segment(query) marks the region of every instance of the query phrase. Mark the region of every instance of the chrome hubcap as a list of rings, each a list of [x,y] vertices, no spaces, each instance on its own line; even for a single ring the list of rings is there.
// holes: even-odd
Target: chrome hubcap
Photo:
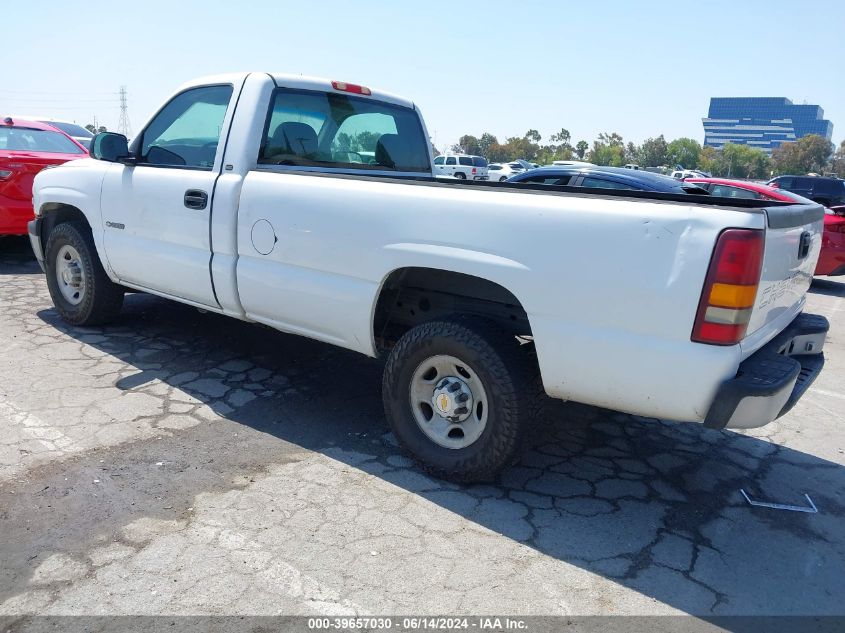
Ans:
[[[427,359],[418,366],[413,375],[410,386],[410,404],[416,421],[422,431],[437,444],[447,448],[458,449],[468,447],[480,437],[486,426],[489,409],[486,391],[476,372],[466,363],[455,357],[447,355],[438,355]]]
[[[77,250],[72,245],[63,245],[56,256],[56,276],[59,289],[64,299],[73,305],[78,305],[83,299],[86,286],[85,275],[81,263],[81,258]]]

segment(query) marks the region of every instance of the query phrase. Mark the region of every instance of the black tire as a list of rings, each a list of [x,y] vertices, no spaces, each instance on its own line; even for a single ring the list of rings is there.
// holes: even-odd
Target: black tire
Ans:
[[[504,176],[502,176],[501,178],[500,176],[499,182],[503,182],[507,180],[508,179]]]
[[[461,180],[465,180],[466,178],[465,174],[461,173],[456,173],[454,177]]]
[[[383,399],[388,422],[401,445],[422,463],[425,469],[437,477],[460,482],[488,481],[517,458],[530,432],[539,422],[545,399],[532,344],[520,345],[513,335],[501,331],[494,324],[482,321],[458,318],[425,323],[411,329],[401,338],[389,355],[383,377]],[[462,360],[476,371],[488,395],[489,407],[486,426],[476,441],[463,448],[448,448],[439,445],[424,433],[415,419],[410,399],[411,380],[416,369],[427,359],[439,355],[450,355]]]
[[[49,234],[45,250],[45,261],[47,285],[55,307],[63,319],[72,325],[89,326],[105,324],[113,320],[121,310],[124,294],[123,288],[109,279],[98,257],[90,229],[86,224],[79,222],[68,222],[56,225]],[[80,303],[73,305],[61,292],[56,272],[58,254],[64,245],[72,246],[78,253],[80,257],[79,263],[85,279],[85,284]]]

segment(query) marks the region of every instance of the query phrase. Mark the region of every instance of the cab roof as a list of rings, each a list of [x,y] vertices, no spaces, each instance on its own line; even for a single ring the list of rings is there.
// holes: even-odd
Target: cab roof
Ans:
[[[325,78],[282,73],[262,72],[244,72],[205,76],[194,79],[184,84],[179,88],[180,92],[188,88],[211,84],[232,83],[238,83],[253,74],[271,78],[278,87],[307,90],[312,90],[332,93],[347,94],[351,93],[338,90],[333,87],[332,82],[337,81],[347,82],[346,79],[339,78],[334,80]],[[362,97],[374,99],[413,109],[415,104],[410,100],[394,94],[371,88],[367,83],[362,84],[371,90],[371,94]],[[357,82],[349,81],[348,83],[355,85],[362,85]],[[358,94],[354,96],[362,96]]]

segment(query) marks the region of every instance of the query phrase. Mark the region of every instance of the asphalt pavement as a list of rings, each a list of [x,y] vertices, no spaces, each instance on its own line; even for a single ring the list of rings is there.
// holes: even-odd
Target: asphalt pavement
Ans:
[[[118,323],[102,328],[71,328],[58,318],[25,240],[2,239],[0,251],[0,616],[63,615],[293,615],[385,614],[640,615],[845,615],[845,283],[821,278],[812,285],[807,308],[831,319],[825,371],[791,413],[767,427],[743,433],[710,431],[694,424],[653,420],[574,404],[550,403],[550,419],[531,450],[492,485],[460,486],[430,478],[400,451],[386,425],[380,401],[381,363],[356,354],[141,294],[129,295]],[[808,494],[819,511],[813,514],[749,506],[740,489],[755,499],[806,507]]]

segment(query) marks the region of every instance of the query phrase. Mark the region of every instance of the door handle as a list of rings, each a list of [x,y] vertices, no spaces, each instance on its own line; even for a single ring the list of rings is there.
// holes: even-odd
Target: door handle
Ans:
[[[208,195],[205,191],[194,189],[190,189],[185,192],[184,199],[184,206],[191,209],[202,210],[206,208],[208,203]]]

